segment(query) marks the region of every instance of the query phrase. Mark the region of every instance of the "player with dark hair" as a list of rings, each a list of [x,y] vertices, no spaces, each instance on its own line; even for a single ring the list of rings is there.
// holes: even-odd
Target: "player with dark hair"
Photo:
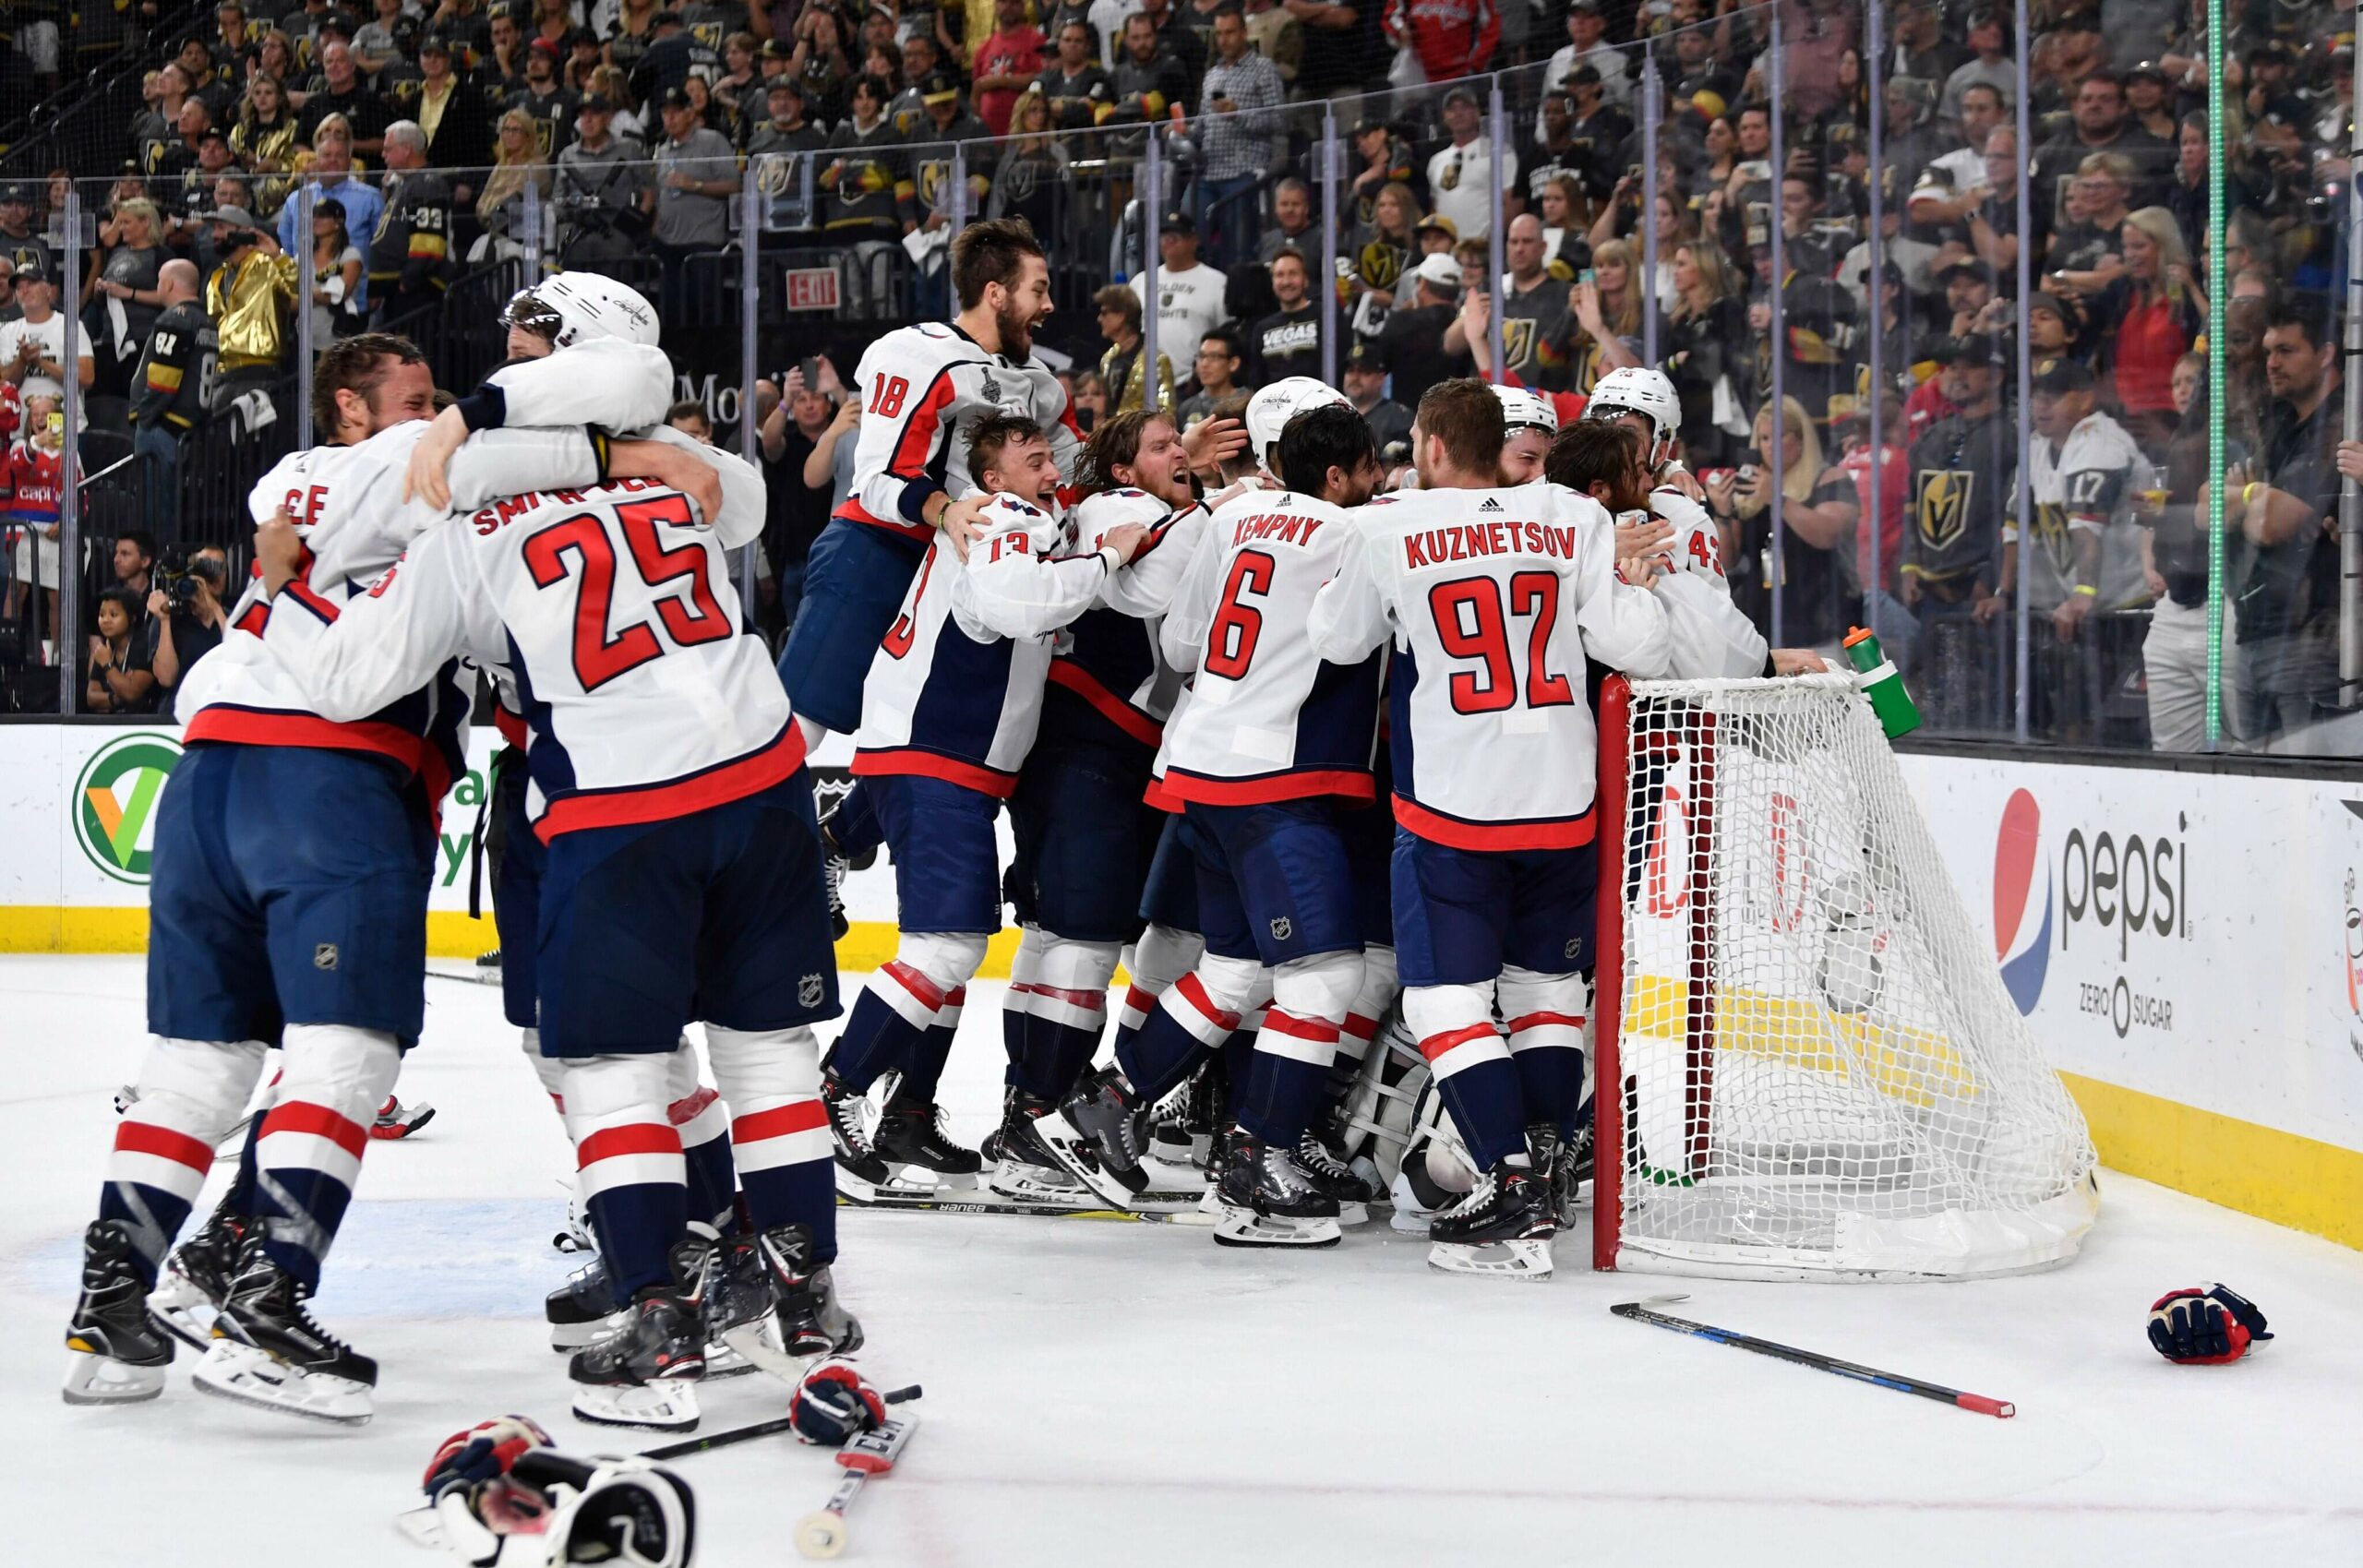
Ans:
[[[979,1155],[951,1144],[942,1131],[934,1091],[956,1030],[966,987],[1001,923],[1002,880],[994,821],[1035,740],[1055,635],[1086,611],[1149,536],[1138,522],[1112,528],[1095,549],[1077,551],[1074,528],[1060,516],[1061,461],[1043,425],[997,411],[971,421],[957,433],[957,447],[980,492],[978,510],[986,527],[963,557],[942,539],[928,545],[897,614],[880,639],[870,666],[855,762],[894,853],[900,932],[896,955],[865,987],[824,1065],[822,1084],[843,1192],[870,1201],[903,1169],[924,1170],[934,1182],[973,1183]],[[900,1072],[875,1144],[864,1127],[859,1103],[886,1071]]]
[[[1469,1198],[1432,1222],[1432,1264],[1470,1273],[1545,1275],[1559,1206],[1553,1199],[1580,1101],[1591,903],[1598,876],[1592,808],[1595,726],[1581,687],[1587,656],[1642,676],[1662,675],[1670,647],[1664,615],[1651,596],[1617,581],[1613,532],[1602,506],[1552,484],[1502,486],[1503,405],[1484,383],[1456,379],[1431,388],[1418,406],[1412,443],[1421,485],[1376,507],[1309,615],[1308,641],[1322,657],[1345,662],[1393,642],[1408,650],[1390,699],[1397,824],[1393,888],[1404,1021],[1419,1043],[1478,1172]],[[1631,471],[1638,456],[1625,433],[1601,425],[1605,437],[1584,438]],[[1477,1255],[1492,1243],[1510,1243],[1506,1261]]]
[[[1094,1058],[1106,1021],[1107,995],[1123,944],[1134,994],[1156,995],[1196,964],[1200,944],[1193,931],[1143,920],[1142,899],[1167,814],[1145,803],[1152,765],[1182,687],[1158,648],[1158,627],[1191,563],[1205,523],[1173,416],[1132,411],[1113,415],[1092,431],[1077,475],[1076,532],[1091,546],[1125,523],[1146,527],[1149,535],[1131,563],[1111,576],[1099,603],[1074,621],[1049,669],[1039,732],[1010,802],[1017,855],[1008,882],[1022,933],[1003,1010],[1012,1073],[990,1185],[1007,1196],[1052,1202],[1083,1202],[1090,1197],[1036,1135],[1034,1122],[1069,1092]]]
[[[1038,240],[1023,218],[971,223],[951,244],[952,279],[961,308],[953,324],[923,323],[891,331],[871,344],[860,360],[851,390],[864,406],[855,449],[853,489],[809,552],[802,603],[779,663],[780,674],[811,745],[828,732],[854,733],[863,721],[865,683],[877,650],[939,531],[950,531],[964,548],[984,508],[966,435],[981,414],[1021,413],[1041,427],[1057,468],[1069,473],[1082,443],[1062,386],[1033,351],[1032,334],[1052,312],[1049,266]],[[822,825],[831,857],[831,903],[839,935],[845,931],[839,887],[847,863],[873,853],[882,834],[866,786],[858,784]]]
[[[1303,639],[1303,618],[1314,594],[1349,551],[1357,524],[1348,510],[1368,502],[1382,476],[1370,427],[1350,407],[1335,403],[1296,415],[1277,442],[1282,491],[1246,493],[1217,510],[1159,639],[1169,663],[1197,674],[1193,697],[1169,731],[1164,791],[1183,804],[1196,851],[1199,916],[1206,952],[1194,972],[1167,991],[1137,1035],[1119,1047],[1117,1063],[1087,1080],[1040,1129],[1064,1165],[1112,1203],[1141,1190],[1138,1114],[1174,1088],[1234,1032],[1268,967],[1272,1002],[1256,1037],[1237,1120],[1226,1137],[1217,1240],[1238,1246],[1326,1246],[1337,1241],[1341,1205],[1366,1203],[1371,1195],[1349,1172],[1325,1170],[1305,1146],[1365,970],[1357,874],[1338,815],[1375,794],[1370,767],[1383,659],[1376,653],[1342,664],[1325,663]]]

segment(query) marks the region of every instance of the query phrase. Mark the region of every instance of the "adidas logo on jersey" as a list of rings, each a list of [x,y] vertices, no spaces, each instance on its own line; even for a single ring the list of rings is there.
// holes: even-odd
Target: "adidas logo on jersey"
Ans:
[[[1505,509],[1495,500],[1488,497],[1481,504],[1479,509],[1481,513],[1501,513]]]

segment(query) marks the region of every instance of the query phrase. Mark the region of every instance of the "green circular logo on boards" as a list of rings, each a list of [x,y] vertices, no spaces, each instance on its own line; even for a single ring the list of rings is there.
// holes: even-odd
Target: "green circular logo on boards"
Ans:
[[[125,882],[146,885],[150,879],[155,814],[164,785],[183,752],[180,744],[169,735],[144,732],[121,736],[100,748],[82,770],[69,804],[76,842],[92,863],[106,875]]]

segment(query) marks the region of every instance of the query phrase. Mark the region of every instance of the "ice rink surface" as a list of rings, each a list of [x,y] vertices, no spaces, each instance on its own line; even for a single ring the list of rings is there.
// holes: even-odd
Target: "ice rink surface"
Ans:
[[[881,1383],[924,1382],[924,1425],[898,1472],[874,1486],[854,1514],[846,1562],[1448,1564],[1505,1561],[1596,1564],[2363,1563],[2363,1255],[2105,1173],[2102,1222],[2079,1263],[2038,1277],[1937,1287],[1709,1284],[1590,1274],[1565,1238],[1558,1278],[1541,1287],[1433,1275],[1421,1242],[1371,1227],[1305,1256],[1220,1251],[1203,1229],[1094,1221],[847,1213],[839,1280],[870,1335],[864,1366]],[[456,1562],[406,1544],[390,1526],[438,1440],[507,1410],[535,1416],[576,1452],[614,1452],[658,1441],[573,1423],[561,1359],[546,1349],[539,1300],[575,1263],[553,1251],[568,1151],[487,987],[430,980],[428,1032],[400,1088],[439,1112],[416,1140],[373,1146],[318,1312],[382,1364],[378,1418],[355,1430],[273,1417],[195,1394],[186,1350],[161,1401],[107,1411],[61,1404],[62,1330],[114,1118],[110,1093],[135,1074],[142,1043],[141,959],[0,957],[1,1132],[11,1191],[0,1213],[0,1467],[12,1562],[133,1568],[310,1568]],[[677,1462],[698,1498],[700,1564],[764,1568],[795,1561],[787,1529],[832,1484],[825,1455],[778,1438]],[[1610,1317],[1611,1302],[1687,1288],[1684,1315],[2016,1401],[2016,1420],[1988,1419]],[[2280,1337],[2236,1367],[2172,1369],[2144,1341],[2146,1306],[2167,1288],[2216,1278],[2256,1299]],[[998,986],[978,985],[944,1091],[958,1136],[973,1144],[998,1109]],[[759,1374],[706,1387],[705,1430],[781,1414],[784,1388]]]

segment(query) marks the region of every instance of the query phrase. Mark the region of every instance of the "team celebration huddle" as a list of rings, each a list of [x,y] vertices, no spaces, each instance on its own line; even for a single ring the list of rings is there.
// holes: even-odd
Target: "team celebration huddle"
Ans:
[[[840,1205],[1124,1213],[1205,1227],[1225,1247],[1325,1248],[1363,1224],[1425,1231],[1434,1269],[1541,1280],[1591,1170],[1587,1045],[1602,848],[1595,834],[1596,705],[1602,677],[1743,677],[1821,669],[1817,653],[1771,649],[1730,600],[1718,532],[1674,449],[1683,411],[1657,371],[1616,369],[1581,401],[1452,379],[1419,400],[1409,463],[1390,473],[1364,415],[1317,380],[1285,378],[1184,436],[1168,413],[1121,412],[1083,435],[1031,336],[1051,308],[1049,264],[1023,220],[974,222],[953,244],[957,319],[893,330],[866,351],[853,489],[810,553],[803,605],[776,668],[745,623],[729,568],[766,515],[761,473],[666,425],[672,377],[649,302],[603,276],[563,272],[509,303],[507,364],[453,401],[402,338],[361,333],[321,358],[313,404],[326,444],[289,456],[255,488],[256,573],[179,700],[188,748],[158,807],[145,1064],[123,1107],[68,1331],[68,1403],[152,1400],[183,1345],[204,1393],[340,1423],[369,1419],[378,1368],[308,1310],[422,1016],[433,834],[479,681],[490,683],[505,740],[488,793],[505,1010],[576,1154],[576,1201],[598,1255],[546,1303],[582,1420],[675,1431],[696,1426],[702,1378],[756,1370],[794,1382],[864,1340],[837,1279]],[[980,1149],[952,1138],[936,1090],[1004,908],[1020,933],[999,1020],[1007,1065],[1002,1117]],[[894,957],[841,1006],[842,878],[883,847],[892,858],[900,936]],[[852,737],[854,788],[821,819],[806,759],[831,731]],[[233,1149],[273,1047],[278,1067],[218,1205],[194,1213],[219,1146]]]

